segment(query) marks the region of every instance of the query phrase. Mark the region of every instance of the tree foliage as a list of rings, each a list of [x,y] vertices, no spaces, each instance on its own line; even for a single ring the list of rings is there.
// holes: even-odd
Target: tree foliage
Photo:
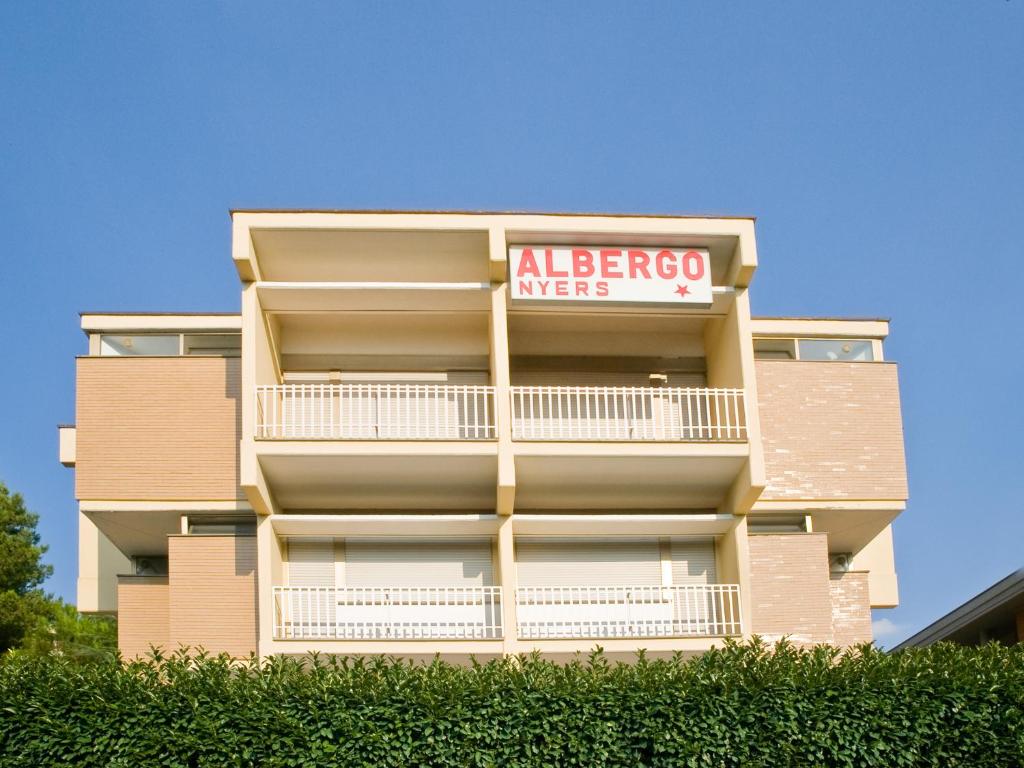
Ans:
[[[47,548],[41,544],[37,530],[38,516],[28,511],[20,494],[10,492],[4,484],[0,482],[0,653],[19,644],[30,629],[38,624],[39,619],[51,612],[52,604],[40,587],[44,581],[52,572],[52,567],[43,563],[41,559]]]
[[[49,610],[38,618],[35,625],[27,631],[15,653],[39,655],[57,654],[74,661],[91,662],[104,658],[113,658],[117,653],[117,624],[114,616],[96,615],[83,615],[72,605],[57,600],[52,603]]]
[[[27,766],[590,766],[960,766],[1005,768],[1024,765],[1024,647],[971,649],[948,645],[889,654],[867,647],[846,654],[824,647],[804,651],[784,644],[774,649],[758,642],[744,646],[732,644],[692,660],[639,660],[632,664],[611,664],[601,655],[564,666],[530,657],[461,668],[438,662],[422,667],[387,659],[316,659],[306,663],[285,658],[239,664],[227,658],[175,656],[125,664],[112,660],[90,665],[73,664],[61,657],[36,658],[16,655],[0,660],[0,768]]]

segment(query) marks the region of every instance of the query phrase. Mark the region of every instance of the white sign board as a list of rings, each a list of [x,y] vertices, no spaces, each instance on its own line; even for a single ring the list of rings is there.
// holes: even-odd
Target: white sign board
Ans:
[[[547,246],[525,245],[509,247],[509,281],[512,299],[516,301],[677,305],[691,307],[710,307],[713,302],[709,255],[707,249],[606,246]]]

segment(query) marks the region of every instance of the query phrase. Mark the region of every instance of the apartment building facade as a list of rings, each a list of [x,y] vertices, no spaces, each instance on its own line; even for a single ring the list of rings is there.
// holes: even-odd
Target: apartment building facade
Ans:
[[[558,660],[600,645],[611,655],[699,653],[729,638],[791,636],[796,642],[847,645],[871,640],[871,608],[896,606],[898,594],[890,525],[907,500],[897,368],[883,356],[887,321],[750,317],[749,290],[757,265],[754,220],[744,218],[447,213],[235,211],[231,253],[241,281],[240,314],[83,314],[89,352],[77,359],[76,423],[60,429],[61,462],[75,468],[79,518],[79,608],[118,614],[120,647],[127,657],[182,645],[238,655],[333,653],[481,659],[536,650]]]

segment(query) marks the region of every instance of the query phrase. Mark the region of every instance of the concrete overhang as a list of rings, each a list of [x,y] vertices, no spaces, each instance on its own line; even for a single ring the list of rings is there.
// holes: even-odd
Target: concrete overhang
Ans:
[[[80,313],[81,329],[87,333],[117,332],[176,332],[195,331],[228,333],[241,331],[242,322],[240,313]]]
[[[871,339],[885,339],[889,332],[889,321],[884,319],[844,318],[784,318],[756,317],[751,319],[751,331],[754,336],[768,337],[812,338],[817,337]]]
[[[244,282],[267,281],[477,280],[488,283],[495,275],[489,250],[493,232],[500,232],[505,244],[577,243],[583,245],[653,245],[706,247],[711,253],[713,280],[717,286],[747,287],[757,264],[753,218],[743,217],[622,215],[606,214],[497,213],[370,211],[275,211],[233,210],[233,257],[240,277]]]
[[[747,443],[700,444],[696,443],[593,443],[515,442],[514,447],[517,484],[515,505],[521,509],[628,509],[637,507],[672,509],[689,508],[698,509],[719,508],[750,455]]]
[[[496,442],[372,441],[255,441],[257,458],[269,488],[283,510],[372,509],[485,509],[493,506],[497,477],[498,448]]]

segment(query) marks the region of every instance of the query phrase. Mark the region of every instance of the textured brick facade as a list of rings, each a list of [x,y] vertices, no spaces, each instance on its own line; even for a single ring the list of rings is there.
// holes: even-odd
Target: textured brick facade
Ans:
[[[170,640],[172,646],[202,647],[213,653],[226,652],[234,656],[245,656],[256,650],[257,630],[257,607],[256,538],[252,536],[169,536]]]
[[[749,536],[749,560],[750,564],[753,632],[772,641],[787,635],[793,642],[808,644],[833,642],[832,599],[830,589],[827,538],[826,534],[758,534]]]
[[[815,500],[820,499],[905,500],[907,491],[901,415],[896,365],[888,363],[859,363],[757,360],[755,366],[767,485],[761,497],[766,500]]]
[[[76,416],[77,436],[76,498],[91,500],[231,500],[242,498],[239,473],[239,445],[241,426],[239,358],[199,357],[161,358],[123,357],[88,357],[78,359]]]
[[[830,588],[832,600],[832,615],[834,643],[839,646],[848,646],[872,641],[873,637],[872,622],[869,601],[868,572],[848,572],[846,573],[831,573],[830,578]]]
[[[147,655],[151,647],[170,648],[169,613],[169,590],[167,577],[119,576],[118,581],[118,646],[125,658],[129,659]]]

